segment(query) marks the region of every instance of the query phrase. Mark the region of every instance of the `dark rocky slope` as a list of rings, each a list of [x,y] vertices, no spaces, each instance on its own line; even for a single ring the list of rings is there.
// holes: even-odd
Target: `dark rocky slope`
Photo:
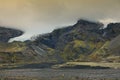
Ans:
[[[12,38],[17,37],[23,34],[24,32],[16,29],[12,29],[8,28],[0,27],[0,42],[7,42]]]

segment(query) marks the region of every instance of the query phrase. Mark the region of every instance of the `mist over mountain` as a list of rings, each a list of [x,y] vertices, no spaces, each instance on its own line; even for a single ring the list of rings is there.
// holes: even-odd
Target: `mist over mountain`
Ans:
[[[32,40],[27,40],[23,42],[19,41],[16,41],[9,43],[8,42],[9,39],[15,37],[19,36],[23,34],[23,31],[14,29],[0,27],[0,62],[5,63],[14,63],[27,61],[28,62],[57,62],[76,61],[90,61],[99,62],[103,61],[110,62],[120,62],[120,43],[119,45],[120,37],[119,39],[120,33],[120,23],[109,23],[105,29],[103,23],[90,21],[82,19],[79,19],[76,24],[69,26],[64,27],[53,30],[51,33],[41,34],[32,37]]]
[[[0,0],[0,25],[3,26],[10,26],[13,28],[21,29],[21,30],[25,31],[25,34],[14,40],[25,40],[29,38],[33,35],[45,33],[51,32],[53,30],[57,28],[66,26],[71,25],[76,23],[76,20],[78,20],[81,18],[86,19],[92,21],[98,21],[104,23],[106,27],[106,25],[111,22],[120,22],[120,11],[119,9],[120,5],[120,1],[118,0],[79,0],[49,0],[51,1],[45,0]]]

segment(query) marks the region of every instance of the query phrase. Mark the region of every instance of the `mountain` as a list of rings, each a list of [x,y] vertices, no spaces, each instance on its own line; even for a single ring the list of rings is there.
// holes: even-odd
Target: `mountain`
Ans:
[[[76,61],[88,61],[99,62],[103,61],[108,62],[120,62],[120,43],[119,45],[120,37],[120,23],[110,23],[106,28],[102,27],[104,26],[102,23],[98,22],[94,22],[81,19],[79,20],[78,20],[76,24],[69,26],[53,30],[51,33],[41,34],[37,36],[34,36],[32,42],[31,40],[27,40],[23,42],[19,41],[16,41],[9,43],[8,42],[10,38],[15,38],[13,37],[19,36],[23,34],[23,31],[7,28],[0,27],[0,63],[11,63],[28,62],[26,63],[33,62],[57,62]]]
[[[114,38],[120,34],[120,23],[111,23],[109,24],[108,24],[107,28],[104,29],[104,36],[106,39],[110,39],[110,40]]]
[[[0,27],[0,42],[8,42],[9,40],[10,39],[16,37],[17,37],[23,34],[24,32],[16,29],[12,29],[3,27]]]
[[[86,38],[87,37],[88,39],[89,33],[89,32],[93,32],[94,33],[90,35],[97,36],[93,34],[95,33],[98,34],[101,32],[98,32],[99,28],[103,27],[102,26],[102,24],[100,23],[97,24],[97,23],[90,22],[82,20],[79,20],[75,25],[59,29],[54,30],[52,33],[50,33],[43,35],[41,35],[35,40],[39,42],[37,43],[42,43],[48,46],[48,47],[55,48],[59,47],[60,45],[64,45],[68,43],[69,42],[73,41],[75,37],[75,39],[77,39],[82,40]],[[80,35],[82,35],[83,34],[84,36],[84,37]],[[84,34],[82,33],[86,33]]]
[[[112,62],[115,61],[120,62],[120,43],[119,45],[120,37],[120,23],[112,23],[108,24],[108,26],[102,31],[104,31],[103,35],[105,40],[106,40],[104,44],[103,43],[102,47],[97,50],[90,55],[91,57],[92,55],[93,60],[96,59],[100,59],[102,61],[103,60]]]
[[[74,25],[58,29],[56,29],[52,32],[50,33],[37,36],[34,42],[34,46],[35,45],[41,48],[46,51],[50,54],[57,55],[57,57],[61,58],[61,60],[66,61],[72,60],[83,61],[99,61],[104,60],[108,57],[113,55],[117,53],[112,53],[108,55],[108,53],[104,52],[100,52],[102,51],[104,46],[112,44],[112,41],[113,43],[115,37],[119,36],[120,32],[120,23],[111,23],[105,28],[104,28],[102,23],[97,22],[93,22],[81,19]],[[118,46],[118,48],[117,51],[119,48]],[[119,51],[118,54],[120,53]]]

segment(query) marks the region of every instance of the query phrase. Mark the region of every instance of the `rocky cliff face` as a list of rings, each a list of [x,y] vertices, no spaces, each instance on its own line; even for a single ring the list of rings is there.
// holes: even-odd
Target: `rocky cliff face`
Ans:
[[[102,31],[104,32],[104,36],[106,39],[110,39],[110,40],[114,38],[120,34],[120,23],[111,23],[109,24],[108,24],[107,28],[106,28]]]
[[[24,32],[16,29],[12,29],[8,28],[0,27],[0,42],[8,42],[9,40],[10,39],[16,37],[17,37],[23,34]]]

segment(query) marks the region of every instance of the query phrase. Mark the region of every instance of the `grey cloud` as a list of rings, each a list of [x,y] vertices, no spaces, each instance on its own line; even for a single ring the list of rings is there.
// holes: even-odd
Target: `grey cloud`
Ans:
[[[120,21],[120,9],[119,11],[120,5],[120,0],[9,0],[11,1],[5,0],[0,0],[0,25],[7,26],[9,26],[27,31],[26,32],[26,34],[17,39],[26,39],[32,36],[33,35],[43,33],[50,32],[55,28],[68,25],[75,24],[76,21],[80,18],[84,18],[90,20],[96,21],[100,21],[106,24],[113,21],[118,22]]]

